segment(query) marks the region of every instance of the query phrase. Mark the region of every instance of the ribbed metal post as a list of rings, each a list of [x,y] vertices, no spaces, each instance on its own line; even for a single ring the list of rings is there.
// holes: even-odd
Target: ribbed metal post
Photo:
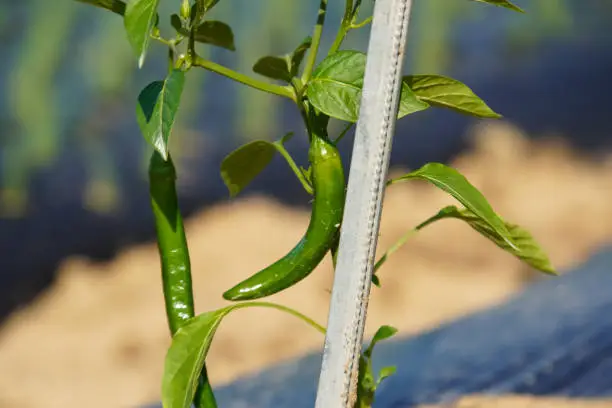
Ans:
[[[376,0],[370,37],[359,120],[357,124],[348,184],[347,198],[340,238],[339,251],[333,286],[326,339],[316,401],[316,408],[353,408],[356,397],[359,357],[361,350],[383,197],[397,113],[401,83],[403,61],[412,0]]]

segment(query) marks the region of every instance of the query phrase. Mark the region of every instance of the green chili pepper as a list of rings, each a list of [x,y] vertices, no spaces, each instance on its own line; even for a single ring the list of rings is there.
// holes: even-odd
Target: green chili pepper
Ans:
[[[309,152],[309,159],[312,170],[312,181],[314,192],[314,201],[312,207],[311,219],[306,233],[296,246],[285,256],[276,262],[225,292],[222,296],[227,300],[237,301],[257,299],[277,293],[295,284],[308,276],[321,261],[334,243],[337,237],[342,219],[345,195],[345,184],[344,173],[340,156],[336,147],[328,138],[325,130],[320,127],[312,134]]]
[[[158,240],[158,247],[161,260],[163,287],[164,294],[166,301],[166,312],[171,334],[175,333],[181,325],[194,316],[194,304],[193,299],[190,261],[181,213],[178,208],[178,203],[175,184],[176,176],[175,168],[170,157],[167,162],[156,152],[151,159],[149,171],[151,204],[153,209]]]
[[[151,203],[154,215],[161,263],[163,287],[167,318],[172,336],[188,320],[194,317],[194,307],[190,260],[182,217],[178,207],[178,202],[175,183],[176,171],[170,156],[166,162],[156,151],[151,158],[149,169],[150,193]],[[198,390],[194,403],[197,408],[213,408],[217,406],[207,375],[206,366],[201,373]]]

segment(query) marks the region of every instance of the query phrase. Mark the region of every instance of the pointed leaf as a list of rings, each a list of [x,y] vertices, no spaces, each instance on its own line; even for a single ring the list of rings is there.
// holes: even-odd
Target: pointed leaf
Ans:
[[[165,81],[157,81],[150,84],[142,91],[138,98],[137,115],[138,122],[144,137],[161,155],[166,160],[168,156],[168,142],[180,103],[180,98],[183,90],[185,75],[183,71],[175,69],[168,76]]]
[[[413,91],[404,82],[402,84],[400,99],[398,110],[398,119],[410,114],[418,112],[426,109],[431,106],[429,104],[419,99]]]
[[[504,250],[517,257],[527,264],[536,269],[549,274],[556,275],[558,274],[547,255],[530,233],[526,230],[517,225],[504,221],[513,242],[518,249],[511,248],[505,240],[501,239],[497,233],[486,223],[480,218],[468,209],[459,209],[454,206],[448,206],[443,209],[435,216],[431,219],[456,218],[466,222],[475,230]]]
[[[179,15],[177,14],[172,14],[170,19],[171,25],[177,32],[184,35],[188,35],[188,34],[184,27],[181,19]]]
[[[377,387],[387,378],[395,374],[397,370],[396,366],[388,366],[383,368],[379,371],[379,375],[376,384]]]
[[[164,408],[190,408],[197,388],[199,378],[205,364],[206,357],[211,345],[214,336],[223,318],[235,310],[256,307],[265,307],[275,309],[287,313],[301,320],[325,335],[325,328],[301,313],[288,307],[268,302],[249,302],[236,304],[201,314],[189,320],[177,330],[173,337],[170,347],[166,355],[162,383],[162,403]]]
[[[440,107],[452,109],[460,113],[483,118],[499,118],[502,116],[495,112],[467,86],[459,81],[444,76],[434,75],[413,75],[403,77],[403,83],[407,85],[421,101]]]
[[[220,0],[196,0],[196,6],[198,10],[204,13],[208,11],[214,7],[219,1]]]
[[[312,39],[310,36],[305,38],[299,46],[295,49],[291,55],[291,64],[290,68],[291,76],[297,76],[304,57],[306,53],[310,48],[312,43]]]
[[[126,7],[126,3],[120,0],[76,0],[76,1],[88,4],[102,8],[123,16],[125,13]]]
[[[210,11],[220,0],[196,0],[195,4],[192,6],[191,13],[191,20],[192,26],[197,26],[203,22],[203,20],[209,10]]]
[[[309,101],[322,112],[331,117],[346,121],[353,122],[357,121],[366,60],[366,54],[357,51],[343,50],[330,55],[321,62],[314,71],[306,91]]]
[[[232,306],[202,314],[190,320],[175,333],[165,359],[164,373],[162,383],[162,402],[164,408],[190,408],[196,391],[199,377],[204,365],[206,357],[215,333],[222,319],[236,307]]]
[[[519,12],[524,13],[524,10],[507,0],[472,0],[478,2],[487,3],[496,6],[503,7]]]
[[[230,193],[230,197],[233,197],[240,193],[272,160],[277,151],[274,144],[264,140],[257,140],[248,143],[231,152],[223,161],[221,165],[221,176]]]
[[[380,341],[384,340],[393,336],[398,332],[398,329],[394,327],[386,325],[382,325],[377,331],[373,337],[369,346],[364,353],[366,357],[370,358],[373,350],[376,344]]]
[[[292,77],[288,65],[287,60],[281,57],[271,56],[266,56],[259,59],[253,66],[253,71],[256,73],[269,78],[286,82],[291,82]]]
[[[195,29],[194,36],[195,41],[202,43],[206,43],[230,50],[235,52],[234,35],[230,26],[220,21],[205,21]]]
[[[451,195],[486,223],[502,238],[512,247],[517,249],[511,239],[510,234],[504,222],[495,212],[480,191],[473,186],[463,175],[456,170],[441,163],[428,163],[419,169],[391,181],[391,183],[413,179],[421,179],[429,182]]]
[[[132,0],[127,5],[124,17],[124,24],[128,37],[128,39],[138,59],[138,65],[140,69],[143,66],[150,39],[151,30],[153,29],[157,15],[157,11],[159,0]]]
[[[343,50],[330,55],[317,66],[308,85],[306,93],[310,101],[316,108],[330,117],[354,123],[358,118],[361,99],[366,61],[366,55],[360,51]],[[418,99],[416,95],[406,86],[402,85],[398,114],[398,118],[429,108],[428,104]]]

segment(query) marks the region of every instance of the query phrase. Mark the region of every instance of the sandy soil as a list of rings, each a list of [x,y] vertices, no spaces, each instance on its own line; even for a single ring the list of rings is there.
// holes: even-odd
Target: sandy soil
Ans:
[[[164,354],[169,342],[159,281],[159,266],[155,243],[128,249],[108,264],[95,264],[83,259],[68,259],[63,266],[58,283],[27,309],[13,315],[0,332],[0,408],[40,408],[40,395],[45,396],[45,408],[128,408],[158,399]],[[498,124],[476,130],[473,150],[452,163],[480,188],[504,217],[529,229],[546,249],[557,267],[564,269],[579,264],[597,247],[612,240],[612,158],[595,163],[579,158],[558,143],[530,143],[510,125]],[[522,287],[527,281],[538,278],[536,274],[458,221],[444,221],[427,228],[391,258],[381,273],[382,289],[373,288],[368,317],[368,336],[382,323],[399,327],[402,334],[414,333],[469,312],[498,303]],[[262,197],[213,207],[188,220],[187,231],[191,248],[197,309],[201,312],[226,305],[220,294],[231,285],[284,254],[302,234],[308,222],[308,212],[289,208]],[[273,310],[245,310],[226,318],[213,343],[208,362],[213,383],[221,384],[264,366],[321,347],[323,338],[303,323]],[[382,254],[403,232],[454,201],[425,183],[394,185],[386,195],[379,249]],[[271,298],[325,322],[332,274],[328,259],[309,278],[287,292]]]

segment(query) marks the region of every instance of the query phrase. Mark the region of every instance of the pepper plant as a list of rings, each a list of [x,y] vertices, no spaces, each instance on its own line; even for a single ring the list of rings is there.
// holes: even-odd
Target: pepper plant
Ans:
[[[346,185],[342,161],[336,147],[357,121],[367,55],[363,52],[341,48],[345,37],[351,32],[369,24],[372,17],[360,16],[362,0],[332,0],[345,2],[345,9],[333,42],[322,59],[321,39],[326,18],[327,0],[321,0],[312,33],[285,55],[261,57],[253,66],[254,76],[238,72],[200,56],[196,50],[202,46],[212,46],[235,50],[232,28],[226,23],[208,19],[209,12],[222,0],[181,0],[176,14],[169,16],[173,32],[161,34],[159,26],[158,0],[76,0],[108,10],[122,16],[127,36],[139,68],[146,62],[148,49],[154,41],[168,49],[168,76],[151,83],[137,96],[136,117],[145,140],[152,150],[149,172],[151,204],[155,220],[167,317],[172,339],[166,358],[161,390],[164,408],[213,408],[217,406],[205,365],[206,357],[215,333],[225,316],[234,311],[250,307],[268,307],[292,314],[324,334],[325,328],[299,312],[279,304],[258,300],[287,289],[306,279],[329,253],[335,263],[344,206]],[[294,103],[302,118],[309,144],[308,166],[298,166],[284,145],[293,132],[273,141],[257,140],[246,144],[229,154],[220,165],[220,175],[227,186],[231,197],[235,197],[280,153],[307,193],[313,196],[311,220],[305,235],[286,255],[266,268],[245,278],[223,293],[223,298],[235,303],[220,309],[195,315],[188,248],[175,186],[176,174],[168,144],[184,85],[192,69],[204,69],[231,79],[243,85],[288,99]],[[501,248],[544,273],[557,274],[546,255],[527,230],[505,220],[495,212],[482,194],[459,171],[440,163],[428,163],[422,167],[387,182],[387,186],[413,180],[424,180],[454,197],[460,205],[445,207],[409,231],[376,262],[372,283],[380,287],[379,270],[389,256],[407,242],[409,237],[433,222],[450,218],[462,221]],[[501,117],[466,85],[455,79],[435,74],[403,76],[397,119],[432,108],[451,109],[461,114],[493,119]],[[388,366],[375,376],[371,363],[373,348],[377,342],[393,336],[397,329],[382,325],[360,357],[358,393],[355,407],[364,408],[372,406],[377,386],[396,369]],[[520,8],[507,0],[472,0],[521,12]],[[330,118],[347,123],[342,132],[336,135],[329,135]]]

